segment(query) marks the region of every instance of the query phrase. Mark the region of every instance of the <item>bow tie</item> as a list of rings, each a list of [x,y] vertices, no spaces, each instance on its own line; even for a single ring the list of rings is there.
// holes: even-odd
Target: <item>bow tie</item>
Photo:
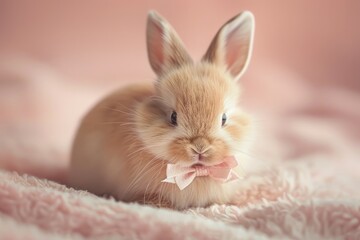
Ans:
[[[172,183],[177,184],[180,190],[182,190],[192,183],[196,177],[208,176],[215,180],[223,183],[239,179],[239,176],[231,169],[238,165],[238,164],[235,158],[231,156],[232,157],[226,157],[223,162],[216,165],[208,166],[184,166],[177,164],[167,164],[166,174],[166,178],[162,182]]]

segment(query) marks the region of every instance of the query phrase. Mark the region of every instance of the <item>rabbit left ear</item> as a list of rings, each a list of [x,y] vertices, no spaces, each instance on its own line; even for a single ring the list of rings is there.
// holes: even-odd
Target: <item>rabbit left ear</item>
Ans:
[[[253,13],[245,11],[231,19],[221,27],[211,43],[209,48],[203,58],[203,61],[207,61],[224,67],[228,70],[235,80],[238,80],[244,73],[248,65],[252,51],[254,31],[255,26]]]
[[[155,73],[159,76],[170,69],[182,65],[192,63],[192,59],[187,52],[181,40],[175,31],[167,21],[157,13],[154,11],[150,11],[148,15],[147,24],[147,48],[149,61],[151,66]]]

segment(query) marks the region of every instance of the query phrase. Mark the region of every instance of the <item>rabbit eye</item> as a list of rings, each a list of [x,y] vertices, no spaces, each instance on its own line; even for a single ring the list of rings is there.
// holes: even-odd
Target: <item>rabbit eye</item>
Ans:
[[[222,116],[222,126],[224,126],[226,122],[227,118],[226,114],[224,113]]]
[[[177,114],[174,110],[171,115],[170,121],[171,119],[171,124],[175,126],[177,125]]]

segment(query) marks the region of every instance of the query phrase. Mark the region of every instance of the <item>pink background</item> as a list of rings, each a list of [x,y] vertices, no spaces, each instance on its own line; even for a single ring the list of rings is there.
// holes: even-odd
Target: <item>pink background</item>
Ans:
[[[155,9],[169,20],[178,32],[195,58],[199,58],[205,51],[211,39],[220,26],[232,16],[246,9],[254,12],[256,19],[256,33],[254,55],[246,81],[256,72],[261,71],[261,65],[282,65],[295,72],[308,81],[325,85],[334,84],[360,88],[360,45],[360,29],[357,25],[360,21],[360,2],[355,0],[337,1],[320,0],[316,1],[193,1],[71,1],[49,1],[45,0],[23,1],[0,0],[0,56],[4,57],[9,54],[31,59],[49,65],[59,72],[76,81],[107,81],[144,80],[153,76],[148,65],[145,49],[145,20],[148,9]]]

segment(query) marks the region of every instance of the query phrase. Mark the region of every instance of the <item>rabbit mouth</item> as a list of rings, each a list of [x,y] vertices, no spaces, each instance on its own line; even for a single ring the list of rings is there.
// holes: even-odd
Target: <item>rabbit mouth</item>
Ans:
[[[196,162],[190,165],[190,167],[210,167],[214,165],[216,164],[213,164],[202,162],[198,162],[200,161]]]
[[[192,163],[191,167],[203,167],[206,166],[202,163],[198,163],[200,162],[193,164]]]

